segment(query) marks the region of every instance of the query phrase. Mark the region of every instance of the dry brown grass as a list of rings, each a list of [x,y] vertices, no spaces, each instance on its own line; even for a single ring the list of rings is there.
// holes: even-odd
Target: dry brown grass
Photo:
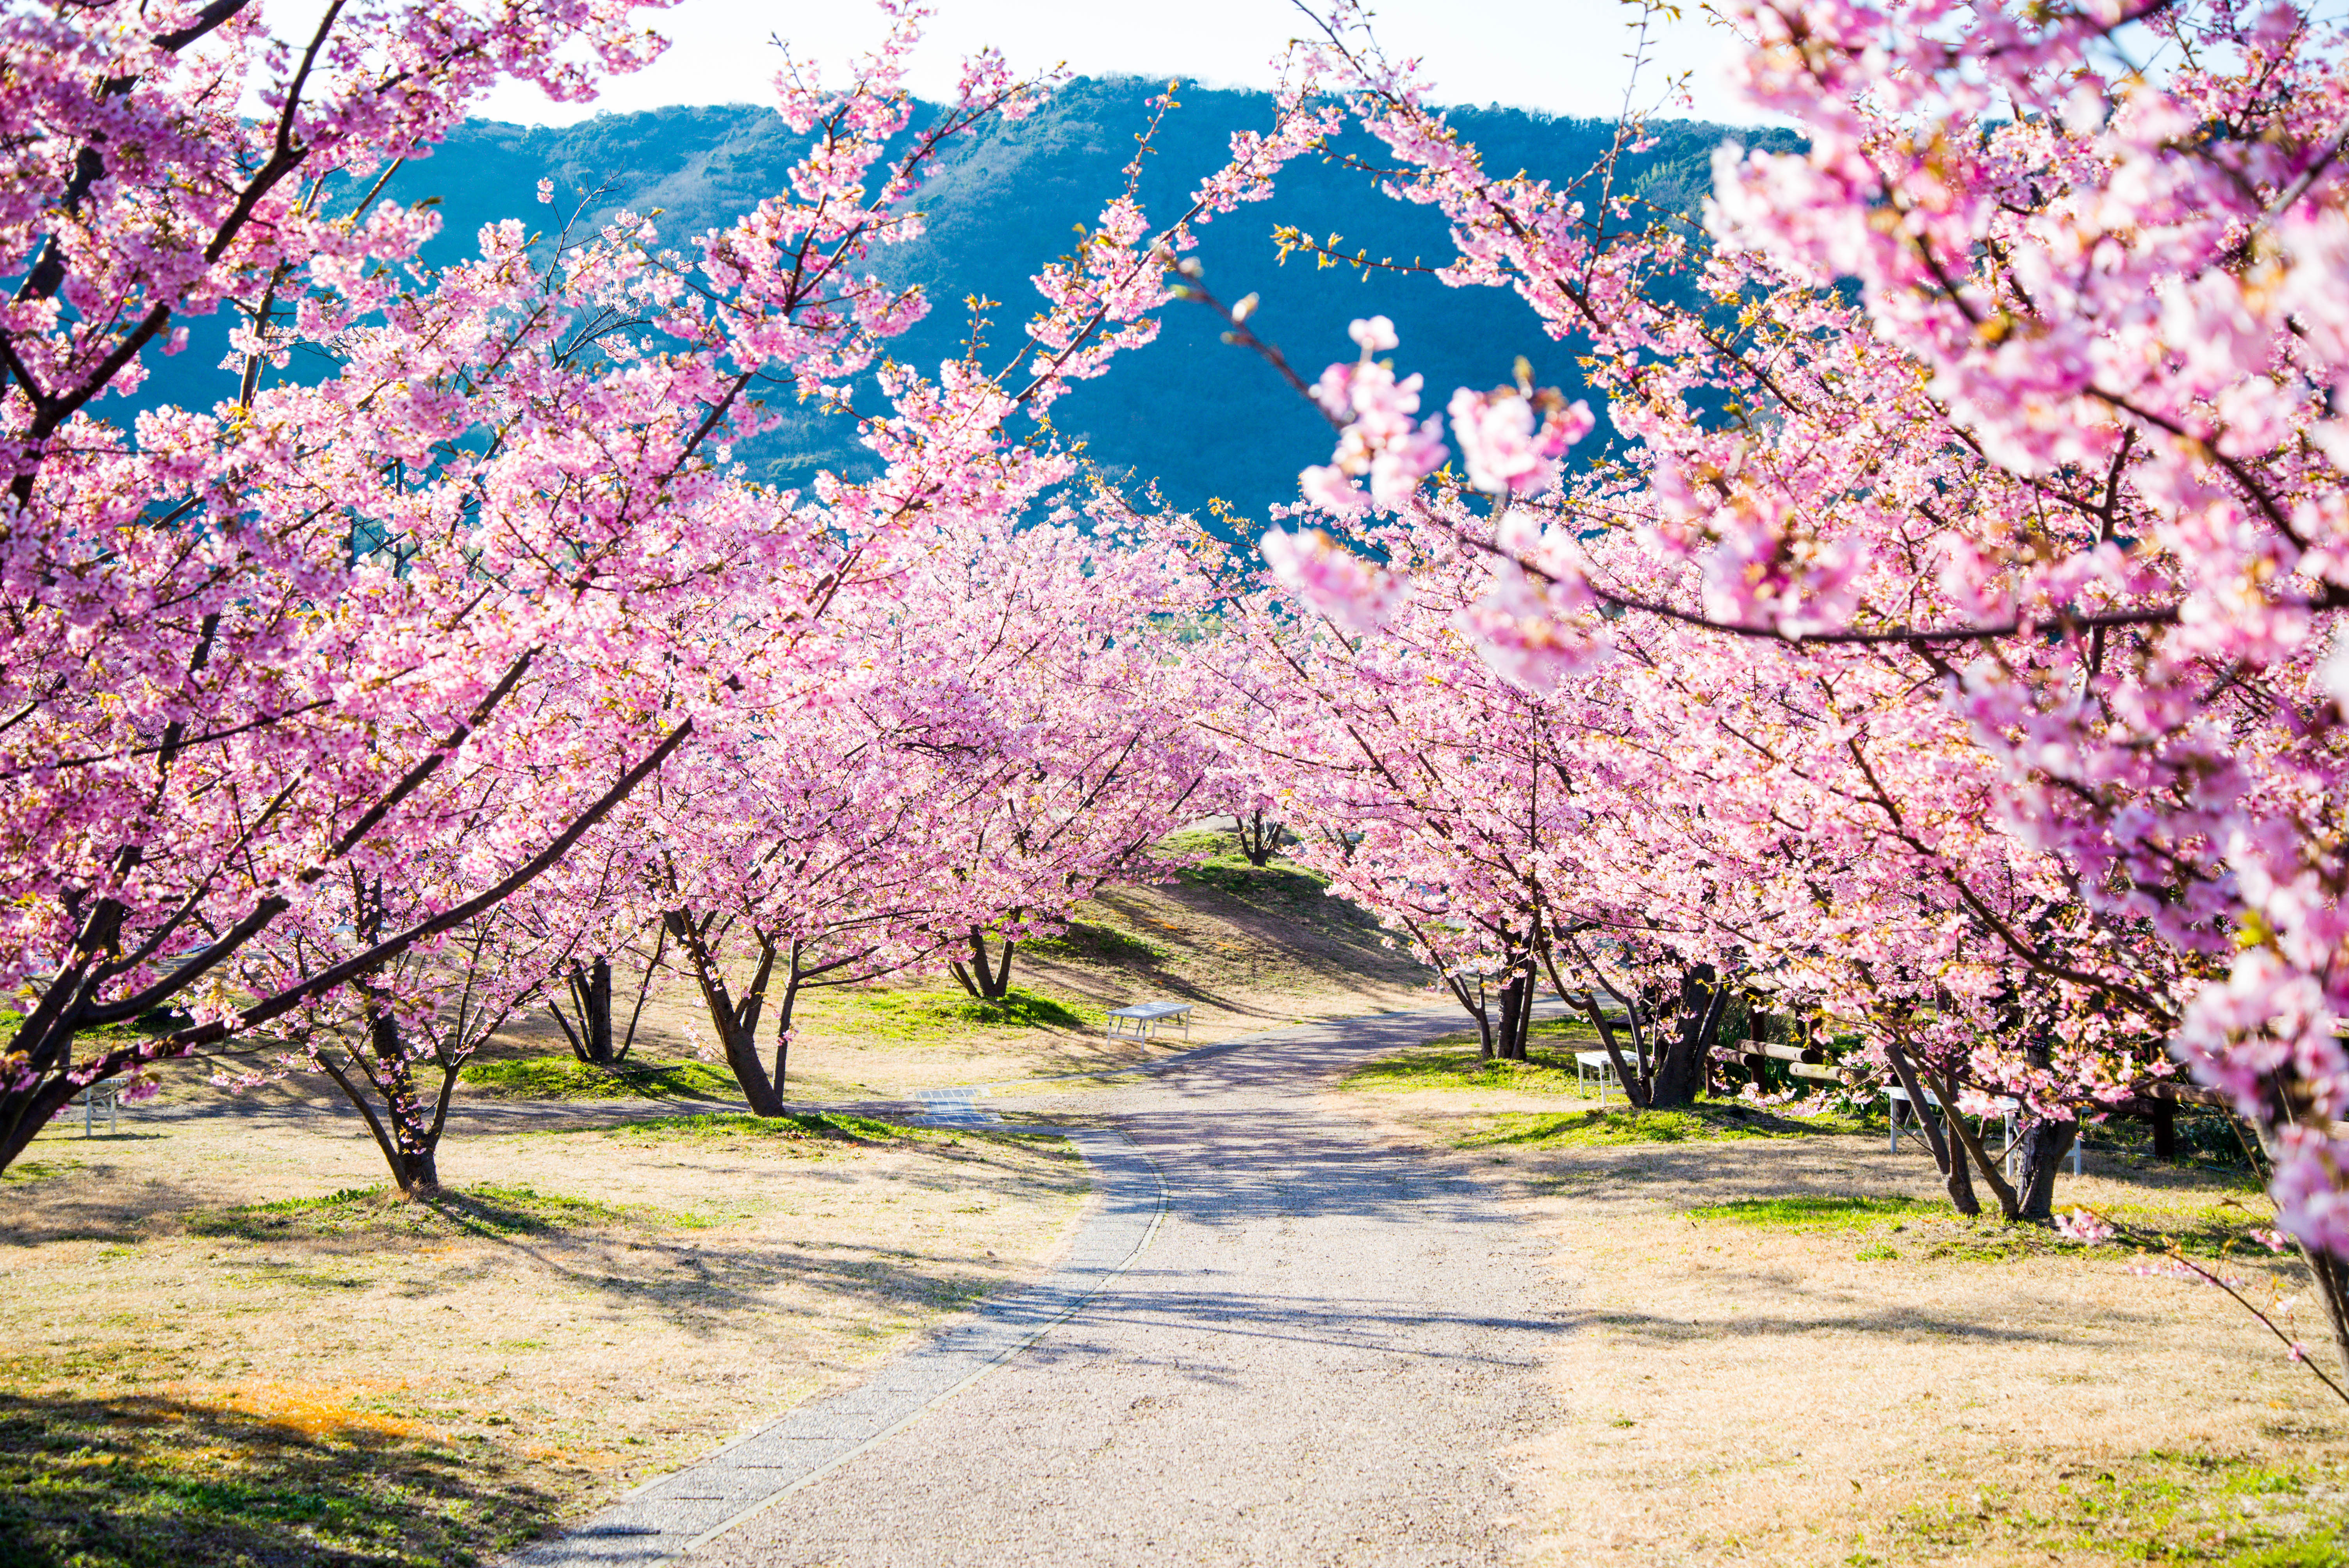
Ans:
[[[1348,1109],[1494,1184],[1549,1237],[1582,1305],[1554,1368],[1571,1417],[1520,1455],[1540,1483],[1537,1561],[1560,1563],[1988,1564],[2162,1560],[2307,1565],[2349,1562],[2349,1445],[2343,1408],[2218,1291],[2128,1273],[2145,1258],[2065,1248],[1956,1223],[1920,1146],[1852,1135],[1605,1148],[1457,1144],[1506,1111],[1557,1111],[1556,1099],[1508,1093],[1344,1094]],[[2257,1210],[2258,1198],[2228,1180],[2136,1162],[2091,1146],[2085,1176],[2059,1180],[2056,1202],[2127,1208],[2174,1228],[2209,1233]],[[1920,1213],[1826,1218],[1807,1227],[1690,1216],[1689,1210],[1793,1195],[1915,1200]],[[2296,1267],[2240,1257],[2227,1265],[2261,1300],[2300,1290]],[[2330,1355],[2320,1317],[2304,1307],[2298,1318],[2317,1353]]]
[[[450,1198],[436,1207],[346,1194],[381,1181],[381,1157],[353,1123],[126,1119],[120,1139],[50,1131],[8,1175],[7,1230],[0,1234],[0,1416],[31,1449],[77,1421],[138,1429],[144,1467],[255,1480],[254,1437],[328,1446],[388,1472],[470,1470],[480,1493],[436,1539],[474,1547],[531,1531],[702,1454],[730,1434],[856,1376],[926,1319],[1026,1276],[1056,1248],[1086,1185],[1072,1154],[1057,1140],[968,1133],[786,1138],[616,1130],[458,1138],[443,1150]]]

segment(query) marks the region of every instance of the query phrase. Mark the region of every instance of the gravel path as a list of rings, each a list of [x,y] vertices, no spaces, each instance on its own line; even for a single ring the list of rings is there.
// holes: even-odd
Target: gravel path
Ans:
[[[1164,1178],[1166,1208],[1143,1248],[1112,1274],[1108,1255],[1131,1243],[1148,1207],[1133,1162],[1118,1170],[1107,1133],[1081,1139],[1104,1187],[1070,1263],[1040,1286],[977,1314],[855,1389],[807,1408],[742,1446],[669,1479],[524,1560],[533,1563],[653,1562],[688,1543],[696,1568],[939,1568],[965,1564],[1486,1564],[1514,1560],[1518,1496],[1509,1449],[1556,1418],[1557,1398],[1540,1367],[1568,1305],[1537,1242],[1475,1187],[1374,1141],[1311,1092],[1353,1064],[1453,1026],[1443,1015],[1409,1014],[1309,1026],[1205,1048],[1137,1083],[1085,1097],[1085,1118],[1112,1123]]]

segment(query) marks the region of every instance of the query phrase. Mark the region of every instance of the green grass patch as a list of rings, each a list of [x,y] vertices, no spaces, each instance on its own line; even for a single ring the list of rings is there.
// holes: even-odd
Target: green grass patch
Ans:
[[[1857,1195],[1789,1195],[1742,1200],[1718,1204],[1700,1206],[1682,1211],[1691,1219],[1730,1222],[1751,1226],[1813,1232],[1871,1228],[1882,1222],[1926,1212],[1947,1212],[1946,1205],[1931,1204],[1902,1196],[1875,1197]]]
[[[1015,1145],[1041,1150],[1059,1158],[1076,1159],[1072,1146],[1057,1131],[996,1126],[943,1128],[915,1126],[843,1113],[813,1113],[763,1119],[745,1112],[647,1119],[607,1128],[555,1129],[529,1136],[559,1137],[595,1134],[640,1142],[776,1147],[818,1156],[829,1148],[916,1143],[957,1147],[967,1143]]]
[[[1064,1002],[1014,985],[1002,999],[982,1000],[958,991],[900,989],[852,992],[841,998],[839,1023],[871,1037],[894,1041],[920,1041],[975,1026],[997,1027],[1084,1029],[1096,1026],[1100,1020]]]
[[[1833,1117],[1791,1118],[1728,1101],[1708,1101],[1681,1108],[1642,1111],[1622,1105],[1580,1111],[1505,1113],[1461,1135],[1454,1141],[1457,1147],[1536,1146],[1548,1148],[1611,1147],[1763,1138],[1801,1137],[1856,1130],[1853,1124]]]
[[[1051,957],[1075,959],[1122,967],[1153,967],[1166,961],[1168,952],[1139,935],[1108,924],[1072,920],[1058,936],[1026,938],[1019,944],[1019,951]]]
[[[392,1568],[472,1563],[544,1531],[556,1518],[562,1500],[544,1489],[543,1467],[492,1449],[458,1456],[412,1430],[359,1417],[348,1424],[295,1423],[188,1401],[146,1397],[88,1398],[0,1393],[0,1568],[198,1568],[202,1565],[326,1563]]]
[[[0,1183],[33,1184],[59,1179],[86,1168],[85,1161],[75,1158],[19,1160],[0,1171]]]
[[[1575,1095],[1584,1090],[1572,1051],[1598,1047],[1595,1037],[1578,1036],[1567,1020],[1538,1020],[1534,1024],[1526,1061],[1481,1058],[1474,1036],[1448,1035],[1363,1065],[1341,1079],[1340,1088],[1377,1092],[1408,1092],[1428,1090],[1500,1089],[1537,1094]],[[1567,1048],[1543,1047],[1540,1041],[1557,1042]]]
[[[1327,902],[1327,879],[1302,867],[1278,861],[1259,868],[1237,855],[1215,858],[1180,870],[1176,875],[1185,882],[1212,888],[1257,904],[1319,905]]]
[[[739,1099],[742,1092],[730,1073],[720,1065],[693,1060],[628,1059],[608,1068],[579,1061],[573,1056],[552,1056],[471,1061],[461,1069],[460,1082],[493,1098],[572,1100],[629,1099]]]
[[[561,1137],[582,1132],[596,1132],[633,1141],[716,1144],[771,1143],[875,1142],[891,1138],[896,1130],[889,1124],[858,1117],[813,1114],[765,1118],[745,1113],[716,1113],[636,1119],[606,1129],[554,1129],[539,1136]]]
[[[2208,1563],[2226,1568],[2337,1568],[2349,1560],[2349,1480],[2337,1464],[2320,1462],[2280,1466],[2236,1457],[2156,1450],[2133,1460],[2060,1472],[2053,1490],[2019,1493],[1991,1488],[1953,1501],[1913,1506],[1891,1521],[1886,1546],[1897,1561],[2000,1548],[2040,1559]]]
[[[2003,1222],[1987,1191],[1981,1193],[1990,1212],[1971,1219],[1959,1215],[1944,1201],[1855,1195],[1811,1194],[1748,1199],[1682,1211],[1690,1219],[1809,1233],[1871,1233],[1856,1255],[1861,1261],[1891,1261],[1905,1256],[1922,1261],[2002,1263],[2026,1258],[2111,1256],[2133,1249],[2121,1243],[2095,1248],[2065,1240],[2042,1224]],[[2271,1256],[2242,1235],[2249,1222],[2239,1210],[2136,1210],[2125,1214],[2134,1223],[2174,1236],[2190,1255],[2251,1264]],[[1900,1251],[1891,1244],[1895,1235],[1901,1237]]]
[[[1251,864],[1239,850],[1237,836],[1228,830],[1194,830],[1167,836],[1157,847],[1172,857],[1195,861],[1176,872],[1185,882],[1234,893],[1255,902],[1323,902],[1329,879],[1277,855],[1271,862],[1261,867]]]
[[[187,1233],[261,1241],[360,1236],[375,1237],[474,1235],[500,1237],[608,1227],[621,1223],[689,1224],[695,1217],[639,1206],[624,1206],[542,1191],[525,1185],[479,1183],[461,1188],[445,1188],[436,1194],[408,1199],[383,1186],[346,1189],[323,1196],[194,1211],[182,1222]]]
[[[2175,1242],[2186,1255],[2207,1260],[2225,1258],[2248,1262],[2271,1261],[2275,1255],[2247,1235],[2252,1226],[2271,1224],[2271,1208],[2261,1194],[2247,1202],[2230,1200],[2215,1206],[2184,1209],[2134,1205],[2102,1206],[2102,1210],[2131,1232]],[[2136,1243],[2123,1237],[2106,1246],[2137,1247]],[[2167,1250],[2156,1243],[2140,1249],[2158,1253]]]

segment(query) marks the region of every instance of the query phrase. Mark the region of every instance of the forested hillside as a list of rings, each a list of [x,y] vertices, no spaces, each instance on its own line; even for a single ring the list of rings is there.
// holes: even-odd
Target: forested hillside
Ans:
[[[1429,275],[1363,274],[1295,259],[1281,266],[1271,232],[1283,222],[1400,263],[1447,257],[1443,221],[1431,211],[1371,196],[1373,176],[1334,161],[1291,166],[1276,198],[1207,228],[1200,253],[1209,285],[1229,302],[1255,291],[1264,303],[1254,325],[1310,376],[1332,358],[1351,356],[1346,323],[1372,311],[1392,315],[1402,333],[1399,367],[1424,372],[1434,400],[1456,385],[1498,385],[1522,352],[1545,383],[1576,385],[1570,346],[1548,342],[1533,318],[1508,291],[1448,288]],[[446,261],[471,250],[482,223],[514,216],[537,229],[560,223],[585,200],[589,216],[654,211],[663,241],[680,243],[778,191],[802,141],[770,108],[734,105],[605,116],[562,129],[471,121],[429,159],[400,169],[388,193],[413,201],[437,199],[446,227],[427,256]],[[967,298],[990,299],[988,362],[999,365],[1039,300],[1030,280],[1118,190],[1159,83],[1080,78],[1035,116],[955,146],[924,196],[929,238],[885,262],[928,289],[934,313],[893,347],[926,367],[958,352],[972,325]],[[1326,459],[1330,439],[1323,422],[1254,356],[1219,342],[1219,325],[1201,307],[1175,307],[1158,343],[1056,407],[1053,420],[1113,475],[1157,479],[1172,505],[1201,510],[1213,496],[1260,519],[1266,504],[1293,498],[1298,468]],[[1159,132],[1142,190],[1154,218],[1173,214],[1197,180],[1222,163],[1232,130],[1269,125],[1270,99],[1263,93],[1185,88]],[[1456,110],[1452,118],[1497,172],[1521,169],[1561,183],[1586,171],[1612,139],[1613,124],[1494,108]],[[1632,185],[1662,205],[1692,211],[1708,184],[1711,152],[1733,129],[1710,123],[1658,124],[1656,147],[1634,160]],[[837,420],[811,421],[796,435],[773,435],[738,455],[780,480],[828,466],[858,471],[860,454]],[[211,401],[218,352],[199,348],[160,366],[144,397]],[[1357,136],[1344,149],[1374,163],[1378,147]],[[541,177],[557,187],[553,207],[535,200]]]

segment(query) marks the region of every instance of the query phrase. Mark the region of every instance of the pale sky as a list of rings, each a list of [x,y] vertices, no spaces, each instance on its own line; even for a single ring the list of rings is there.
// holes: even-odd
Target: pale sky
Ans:
[[[1180,6],[1144,5],[1134,0],[934,0],[936,9],[913,85],[929,98],[950,93],[962,54],[988,42],[1003,49],[1016,69],[1030,70],[1064,61],[1079,74],[1181,77],[1214,86],[1270,86],[1273,57],[1307,23],[1289,0],[1193,0]],[[1375,26],[1391,57],[1422,58],[1440,102],[1507,105],[1582,116],[1613,117],[1622,102],[1637,9],[1615,0],[1385,0],[1375,7]],[[567,124],[600,111],[630,111],[669,105],[770,101],[778,34],[804,57],[843,64],[880,37],[884,18],[867,0],[681,0],[674,8],[647,15],[673,46],[649,70],[612,81],[594,106],[551,105],[533,88],[504,88],[481,110],[488,119]],[[1692,5],[1686,22],[1663,24],[1652,64],[1641,76],[1637,98],[1654,106],[1669,77],[1688,70],[1698,116],[1739,121],[1757,119],[1730,94],[1721,75],[1733,41],[1700,19]]]

